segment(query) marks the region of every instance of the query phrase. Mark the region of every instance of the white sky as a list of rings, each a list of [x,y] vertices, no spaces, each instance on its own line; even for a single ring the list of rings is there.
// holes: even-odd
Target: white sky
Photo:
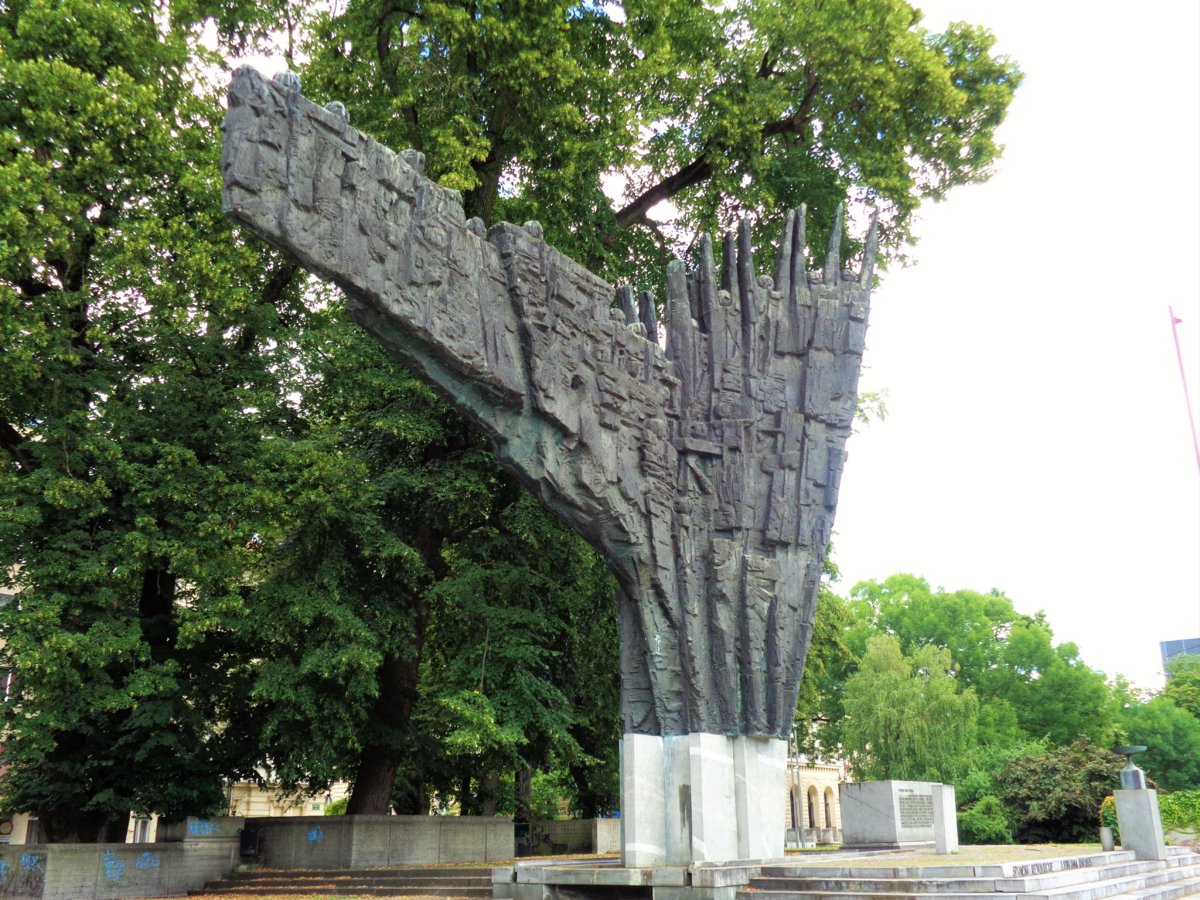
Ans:
[[[1008,149],[992,181],[952,192],[947,201],[921,211],[914,268],[887,273],[873,300],[863,388],[886,390],[889,416],[851,438],[833,541],[845,592],[857,580],[910,571],[938,588],[1002,589],[1022,613],[1044,610],[1059,642],[1076,642],[1087,664],[1150,689],[1162,686],[1158,641],[1200,636],[1200,480],[1168,312],[1175,309],[1193,411],[1200,396],[1200,5],[1193,0],[1149,0],[1136,4],[994,0],[929,0],[919,3],[931,28],[961,19],[988,26],[1027,74],[1000,135]]]
[[[1200,636],[1200,480],[1168,315],[1175,308],[1194,410],[1200,397],[1200,5],[1193,0],[1142,0],[1135,9],[1109,0],[928,0],[919,4],[931,29],[959,19],[988,26],[1027,74],[1000,135],[1008,149],[991,182],[954,191],[947,201],[921,211],[914,268],[887,273],[873,303],[863,388],[886,390],[889,415],[851,438],[834,539],[844,593],[858,580],[911,571],[948,590],[1000,588],[1025,614],[1045,610],[1058,642],[1075,641],[1087,664],[1151,689],[1162,686],[1158,641]],[[280,71],[282,61],[254,59],[263,71]]]

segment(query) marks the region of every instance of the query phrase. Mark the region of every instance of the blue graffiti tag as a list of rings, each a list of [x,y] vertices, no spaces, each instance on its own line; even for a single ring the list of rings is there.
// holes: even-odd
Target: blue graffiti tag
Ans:
[[[109,850],[104,852],[102,858],[103,858],[105,873],[105,879],[109,881],[116,881],[120,879],[124,873],[125,869],[125,863],[117,859],[116,855],[114,851]]]
[[[203,819],[194,819],[189,822],[188,829],[191,835],[202,836],[211,835],[215,833],[219,830],[219,824]]]
[[[145,850],[135,861],[135,867],[141,870],[156,869],[160,867],[160,859],[159,855]]]
[[[7,880],[9,872],[11,871],[11,867],[6,860],[0,859],[0,882],[3,882]]]
[[[308,830],[307,835],[308,842],[318,842],[322,841],[324,837],[324,833],[322,828],[318,826],[314,826]]]
[[[42,857],[36,854],[26,853],[21,855],[20,860],[20,864],[25,871],[31,873],[39,873],[44,876],[45,874],[45,869],[41,864]]]

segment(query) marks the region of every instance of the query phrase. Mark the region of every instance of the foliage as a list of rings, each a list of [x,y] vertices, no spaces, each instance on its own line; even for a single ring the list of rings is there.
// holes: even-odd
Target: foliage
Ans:
[[[1166,668],[1167,680],[1162,695],[1178,706],[1200,719],[1200,655],[1190,654],[1180,654],[1168,661]]]
[[[1053,743],[1064,744],[1085,733],[1096,743],[1110,744],[1116,737],[1115,703],[1103,675],[1084,665],[1074,644],[1052,644],[1053,634],[1041,613],[1031,616],[1016,613],[1011,600],[995,589],[987,595],[968,590],[949,592],[932,590],[924,579],[904,574],[891,576],[882,582],[866,581],[854,586],[850,603],[859,623],[847,637],[852,647],[862,646],[868,635],[879,632],[896,635],[905,654],[923,646],[947,647],[951,654],[955,676],[964,686],[974,687],[980,699],[979,735],[981,744],[1013,744],[1046,737]]]
[[[746,212],[761,218],[806,201],[817,245],[829,234],[835,206],[846,197],[882,204],[885,247],[895,251],[907,237],[910,217],[921,200],[942,197],[953,186],[985,179],[1000,150],[994,135],[1022,75],[1010,59],[992,56],[993,37],[983,29],[958,23],[939,35],[920,27],[920,12],[903,0],[873,0],[869,3],[755,0],[713,6],[678,0],[628,0],[621,4],[578,4],[557,0],[508,5],[435,0],[404,8],[378,0],[353,0],[341,9],[312,19],[306,92],[347,103],[360,127],[394,147],[413,146],[427,153],[434,178],[463,192],[468,213],[493,221],[540,219],[552,244],[609,277],[656,272],[672,238],[648,214],[666,199],[677,211],[672,230],[714,230]],[[603,188],[613,171],[626,177],[625,195],[615,210]]]
[[[1159,794],[1160,811],[1164,830],[1188,831],[1194,833],[1200,833],[1200,789]]]
[[[958,827],[960,839],[964,844],[975,845],[1012,844],[1013,840],[1006,809],[1002,801],[991,793],[982,797],[958,813]]]
[[[1112,831],[1114,842],[1120,844],[1119,825],[1116,812],[1115,799],[1113,795],[1106,796],[1101,805],[1099,813],[1099,818],[1101,827],[1109,827]]]
[[[347,809],[349,801],[349,797],[343,797],[326,805],[324,811],[324,815],[329,816],[343,816],[347,814]]]
[[[952,783],[966,766],[969,753],[974,748],[977,702],[972,688],[960,692],[949,670],[951,664],[949,652],[931,647],[918,648],[911,656],[902,655],[899,642],[892,636],[882,635],[870,638],[858,672],[849,678],[845,685],[843,739],[855,776],[860,780],[902,779]]]
[[[186,23],[135,3],[19,0],[0,6],[0,343],[6,350],[0,373],[0,571],[20,596],[0,613],[4,665],[15,672],[17,689],[5,703],[3,807],[36,812],[51,840],[95,840],[123,833],[130,810],[176,817],[219,809],[223,778],[253,773],[254,747],[222,727],[245,716],[249,673],[237,626],[246,616],[245,592],[262,543],[271,539],[289,465],[285,447],[294,422],[292,329],[306,317],[289,265],[240,240],[219,211],[219,99],[191,67],[198,54]]]
[[[822,758],[826,747],[835,752],[840,740],[840,724],[842,720],[842,692],[845,680],[858,664],[858,658],[846,644],[845,635],[853,620],[846,602],[823,582],[818,593],[814,624],[803,676],[798,692],[796,718],[796,750],[812,759]],[[827,561],[826,570],[837,570]]]
[[[1010,812],[1015,840],[1019,843],[1080,842],[1094,839],[1097,819],[1102,802],[1119,779],[1124,760],[1115,753],[1097,747],[1084,736],[1067,746],[1053,747],[1041,753],[1018,756],[999,773],[997,780],[1000,798]]]
[[[427,810],[430,792],[457,797],[464,811],[492,810],[500,802],[499,774],[519,768],[557,764],[579,767],[583,792],[610,766],[616,745],[616,670],[604,649],[615,646],[614,588],[598,557],[501,472],[484,443],[453,411],[341,317],[331,314],[305,332],[308,432],[295,451],[304,468],[294,496],[287,539],[272,554],[271,571],[256,593],[261,644],[269,647],[256,688],[264,750],[284,785],[323,785],[339,778],[355,782],[351,812],[385,812],[391,803],[407,813]]]
[[[1148,750],[1137,758],[1137,762],[1162,789],[1169,791],[1182,791],[1200,787],[1200,720],[1174,703],[1165,692],[1143,703],[1135,701],[1126,703],[1119,716],[1128,743],[1147,746]]]
[[[1045,752],[1050,746],[1046,740],[1010,744],[996,743],[979,745],[975,750],[967,773],[955,783],[957,801],[961,809],[988,795],[997,795],[999,791],[997,779],[1001,771],[1018,757],[1039,755]]]

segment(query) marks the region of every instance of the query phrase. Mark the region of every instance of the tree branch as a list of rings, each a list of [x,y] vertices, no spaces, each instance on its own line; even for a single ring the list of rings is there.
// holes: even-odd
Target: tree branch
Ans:
[[[8,422],[0,420],[0,446],[21,469],[27,473],[34,469],[34,459],[22,446],[25,441],[19,432]]]
[[[712,165],[706,160],[707,152],[702,154],[674,174],[664,179],[641,194],[617,213],[616,218],[618,226],[625,228],[635,224],[648,224],[647,211],[659,202],[669,199],[685,189],[708,179],[713,173]]]
[[[710,178],[714,170],[707,157],[723,148],[705,146],[700,154],[691,162],[646,190],[615,214],[618,227],[626,228],[636,224],[648,224],[647,211],[656,204],[670,199],[682,191]],[[806,69],[807,77],[805,94],[794,114],[780,121],[764,124],[760,130],[763,141],[776,134],[792,133],[802,135],[811,120],[813,104],[821,81],[810,69]],[[763,65],[769,61],[764,57]]]
[[[287,289],[290,285],[299,267],[294,263],[287,261],[282,264],[269,279],[257,303],[266,306],[277,307]],[[248,353],[258,338],[255,328],[247,327],[242,332],[236,344],[236,351],[240,356]]]

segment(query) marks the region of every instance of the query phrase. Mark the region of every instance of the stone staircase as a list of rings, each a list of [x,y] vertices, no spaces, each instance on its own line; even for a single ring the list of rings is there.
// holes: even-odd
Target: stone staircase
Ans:
[[[935,896],[947,900],[1089,900],[1096,898],[1138,898],[1142,900],[1170,900],[1181,897],[1200,897],[1200,855],[1186,848],[1171,847],[1166,861],[1137,861],[1133,852],[1117,852],[1017,863],[908,867],[825,865],[795,865],[765,866],[746,888],[737,892],[737,900],[847,900],[851,898],[877,898],[881,900],[897,900]]]
[[[236,873],[218,881],[208,882],[204,888],[190,891],[189,897],[252,897],[259,896],[282,897],[306,897],[321,896],[474,898],[490,900],[492,896],[491,868],[430,867],[327,870],[264,870]]]

